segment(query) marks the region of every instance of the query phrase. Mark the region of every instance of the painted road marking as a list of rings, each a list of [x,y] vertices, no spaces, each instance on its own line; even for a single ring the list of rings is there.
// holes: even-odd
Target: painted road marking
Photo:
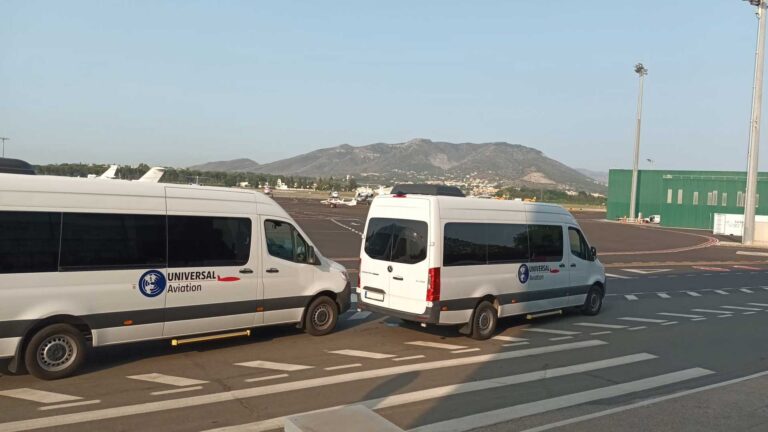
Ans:
[[[379,353],[357,350],[344,349],[346,350],[330,351],[330,353],[349,356],[360,357],[374,359],[384,359],[388,358],[397,357],[395,355]]]
[[[768,304],[762,303],[746,303],[753,306],[755,306],[768,307]]]
[[[423,355],[413,355],[415,356],[402,357],[396,358],[391,359],[396,362],[405,361],[417,359],[424,358],[426,357]]]
[[[764,252],[741,251],[738,251],[735,253],[739,255],[758,256],[762,256],[764,257],[768,256],[768,253]]]
[[[192,387],[187,387],[168,390],[152,392],[149,394],[154,395],[161,395],[178,393],[190,391],[203,389],[203,386],[194,386]]]
[[[603,346],[609,343],[599,340],[589,340],[569,343],[466,357],[458,357],[449,359],[356,372],[302,380],[278,384],[248,388],[174,399],[139,403],[135,404],[40,418],[0,423],[0,432],[15,432],[50,427],[54,427],[156,412],[161,412],[175,409],[206,405],[312,388],[327,387],[333,385],[416,372],[427,371],[443,368],[482,364],[492,361],[499,361],[577,349]],[[534,372],[539,375],[554,376],[555,369]],[[503,383],[503,378],[494,378],[490,380],[499,385],[509,385],[514,383]],[[656,358],[649,354],[638,354],[635,356],[651,356],[646,358]],[[455,389],[457,385],[453,385],[449,388]],[[477,385],[474,381],[468,385]]]
[[[564,340],[571,339],[574,337],[572,336],[559,336],[561,337],[556,337],[548,339],[551,341],[559,341]]]
[[[716,317],[718,318],[726,318],[734,316],[730,314],[726,315],[722,315]]]
[[[598,332],[590,333],[590,335],[594,336],[610,334],[612,332],[610,331],[602,331]]]
[[[480,348],[470,348],[466,349],[453,351],[450,352],[453,354],[459,354],[471,352],[480,351]]]
[[[295,365],[296,364],[279,363],[267,361],[260,361],[253,361],[249,362],[237,363],[235,365],[254,368],[259,368],[282,371],[288,372],[309,369],[313,368],[313,366]]]
[[[718,310],[702,309],[692,309],[692,311],[699,312],[709,313],[718,314],[730,314],[733,312],[729,311]]]
[[[626,317],[622,317],[617,319],[622,320],[639,322],[656,323],[661,323],[666,321],[667,320],[654,319],[646,318]]]
[[[623,271],[646,275],[647,274],[651,274],[664,272],[671,271],[671,269],[622,269]]]
[[[278,375],[273,375],[269,376],[261,377],[246,379],[245,382],[257,382],[276,379],[287,377],[290,375],[286,374],[276,374]]]
[[[18,388],[20,389],[15,389],[0,391],[0,396],[4,396],[46,404],[66,402],[81,400],[82,398],[80,397],[63,394],[44,391],[28,388]]]
[[[642,353],[627,356],[568,366],[564,367],[506,376],[491,379],[432,388],[389,396],[360,402],[355,404],[364,406],[372,410],[377,410],[450,396],[536,381],[582,373],[612,367],[625,365],[656,358],[652,354]],[[284,428],[284,417],[279,417],[251,423],[214,429],[205,432],[264,432]],[[331,407],[299,414],[307,414],[335,410],[345,405]]]
[[[638,300],[638,297],[635,295],[629,294],[624,296],[626,299],[631,301]]]
[[[670,297],[671,296],[665,293],[657,293],[657,294],[660,298],[669,299]]]
[[[568,331],[551,329],[537,328],[525,328],[524,331],[544,333],[550,334],[563,335],[573,335],[580,334],[580,332]]]
[[[524,338],[520,338],[516,337],[506,336],[499,335],[492,338],[492,339],[497,340],[508,342],[516,342],[525,341],[528,339]]]
[[[662,375],[571,394],[522,404],[435,423],[411,429],[411,432],[433,432],[449,430],[454,431],[467,431],[511,421],[520,418],[565,408],[661,387],[713,374],[715,372],[701,368],[692,368]]]
[[[503,344],[502,347],[511,347],[524,345],[528,345],[530,343],[528,342],[516,342],[518,343]]]
[[[88,405],[96,404],[102,402],[99,400],[85,400],[87,401],[65,403],[53,405],[46,405],[38,408],[38,410],[43,411],[58,409],[68,408],[72,407]]]
[[[616,278],[621,279],[632,279],[632,277],[625,276],[608,273],[605,273],[606,277]]]
[[[678,324],[678,322],[676,321],[669,321],[661,324],[662,326]]]
[[[689,295],[694,297],[698,297],[702,295],[694,291],[684,291]]]
[[[756,314],[758,312],[744,312],[741,314],[746,315]]]
[[[750,294],[754,293],[751,289],[747,288],[739,288],[739,291]]]
[[[635,331],[645,329],[648,327],[644,326],[638,326],[637,327],[633,327],[626,329],[630,331]]]
[[[714,290],[713,292],[723,295],[729,295],[729,293],[725,291],[721,290]]]
[[[468,348],[466,346],[462,346],[449,344],[421,341],[414,341],[405,343],[409,345],[421,346],[425,347],[442,349],[451,350],[456,350]]]
[[[576,323],[573,325],[589,327],[594,327],[612,329],[620,329],[627,328],[627,326],[623,325],[608,324],[596,323]]]
[[[731,309],[749,311],[761,311],[764,309],[746,307],[732,306],[721,306],[722,308],[727,309]]]
[[[150,373],[141,375],[127,376],[127,378],[131,379],[151,382],[179,387],[192,386],[208,383],[206,381],[198,380],[161,374],[157,373]]]
[[[735,265],[734,268],[747,270],[756,271],[763,270],[760,268],[756,268],[758,267],[739,265]]]
[[[706,271],[725,272],[729,272],[730,270],[728,269],[716,267],[698,266],[693,266],[694,269],[702,270]],[[705,276],[707,275],[706,273]]]
[[[323,370],[330,371],[345,369],[352,368],[363,366],[359,363],[354,363],[356,364],[351,364],[336,366],[323,368],[325,369]]]
[[[373,313],[369,311],[361,311],[357,312],[353,315],[346,319],[349,320],[359,320],[364,319],[371,315]]]
[[[677,313],[669,313],[664,312],[660,313],[656,313],[659,315],[688,318],[702,318],[702,316],[698,315],[685,314]]]
[[[704,318],[703,317],[699,318],[694,318],[690,320],[692,321],[698,321],[705,320],[708,318]]]

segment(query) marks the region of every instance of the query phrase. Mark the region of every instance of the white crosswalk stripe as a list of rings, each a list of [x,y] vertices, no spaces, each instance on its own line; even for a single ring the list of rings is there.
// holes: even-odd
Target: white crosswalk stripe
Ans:
[[[692,311],[697,312],[709,313],[718,314],[731,314],[734,312],[730,311],[717,310],[705,309],[692,309]]]
[[[768,304],[762,303],[746,303],[753,306],[768,307]]]
[[[550,329],[538,328],[525,328],[524,331],[533,332],[561,335],[573,335],[580,334],[580,332],[569,331],[561,330]]]
[[[669,299],[670,297],[671,296],[666,293],[657,293],[658,297],[666,299]]]
[[[458,350],[468,348],[464,346],[448,344],[432,342],[420,341],[414,341],[412,342],[408,342],[405,344],[425,347],[442,349],[451,350]]]
[[[751,294],[754,293],[751,289],[747,288],[740,288],[739,290],[745,293]]]
[[[374,359],[384,359],[388,358],[397,357],[394,355],[357,350],[347,349],[343,349],[345,350],[330,351],[330,353],[335,354]]]
[[[635,295],[630,294],[628,295],[623,296],[628,300],[632,301],[640,299]]]
[[[747,311],[762,311],[762,309],[756,308],[745,307],[733,306],[721,306],[721,308],[726,309],[742,310]]]
[[[207,383],[207,381],[186,378],[161,374],[159,373],[152,373],[148,374],[129,376],[127,378],[131,379],[151,382],[161,384],[169,385],[178,387],[193,386]]]
[[[34,402],[46,404],[68,402],[74,401],[83,399],[81,397],[27,388],[20,388],[8,390],[0,391],[0,396],[2,396],[26,400]]]
[[[659,315],[688,318],[702,318],[702,316],[700,315],[684,314],[678,313],[674,313],[663,312],[659,313],[656,313]]]
[[[235,365],[254,368],[259,368],[289,372],[313,368],[313,366],[298,365],[294,364],[281,363],[266,361],[260,361],[253,361],[249,362],[237,363]]]
[[[622,317],[617,319],[622,320],[639,322],[656,323],[661,323],[667,321],[665,320],[646,318],[626,317]]]
[[[714,290],[714,292],[722,295],[729,295],[729,293],[723,290]]]
[[[620,329],[627,328],[627,326],[623,325],[610,324],[596,323],[575,323],[574,325],[580,326],[591,327],[603,328],[612,329]]]
[[[632,277],[624,276],[615,274],[607,273],[604,275],[607,277],[621,279],[632,279]]]
[[[695,297],[700,297],[701,295],[700,293],[693,291],[684,291],[689,295]]]
[[[499,335],[492,338],[492,339],[497,340],[508,342],[516,342],[525,341],[528,339],[524,338],[515,337]]]

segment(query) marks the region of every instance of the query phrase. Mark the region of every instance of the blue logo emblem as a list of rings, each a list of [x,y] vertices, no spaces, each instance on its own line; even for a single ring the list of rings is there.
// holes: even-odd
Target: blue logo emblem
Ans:
[[[142,275],[139,280],[139,290],[144,296],[152,298],[157,296],[163,293],[166,287],[166,277],[159,270],[149,270]]]
[[[526,264],[522,264],[519,268],[518,273],[518,278],[521,283],[524,284],[528,281],[529,277],[529,269],[527,265]]]

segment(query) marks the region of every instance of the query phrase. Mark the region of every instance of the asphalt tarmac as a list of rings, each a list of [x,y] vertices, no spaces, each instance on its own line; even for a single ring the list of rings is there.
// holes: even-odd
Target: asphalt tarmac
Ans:
[[[257,329],[251,337],[175,347],[161,341],[95,349],[83,373],[65,380],[44,382],[27,375],[0,377],[0,432],[29,430],[72,431],[92,430],[235,431],[280,430],[286,415],[346,405],[364,405],[403,429],[416,431],[471,430],[505,431],[671,430],[768,430],[764,376],[750,377],[768,370],[768,265],[761,256],[736,254],[737,250],[708,245],[707,233],[686,233],[599,221],[599,214],[577,215],[588,237],[602,253],[600,259],[609,265],[608,295],[602,313],[591,318],[569,310],[562,316],[528,320],[522,318],[502,319],[495,338],[480,342],[459,335],[455,328],[417,327],[385,316],[352,310],[343,315],[336,332],[324,337],[312,337],[290,326]],[[366,207],[327,209],[318,202],[281,201],[323,253],[355,271]]]

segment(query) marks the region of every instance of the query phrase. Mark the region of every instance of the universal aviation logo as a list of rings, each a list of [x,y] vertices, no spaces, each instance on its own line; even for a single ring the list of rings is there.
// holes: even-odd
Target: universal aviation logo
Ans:
[[[164,292],[167,284],[166,278],[163,273],[157,270],[149,270],[140,277],[138,286],[140,291],[144,296],[152,298],[152,297],[156,297]]]
[[[519,268],[518,273],[518,278],[521,283],[524,284],[528,281],[530,274],[528,266],[526,264],[522,264]]]

